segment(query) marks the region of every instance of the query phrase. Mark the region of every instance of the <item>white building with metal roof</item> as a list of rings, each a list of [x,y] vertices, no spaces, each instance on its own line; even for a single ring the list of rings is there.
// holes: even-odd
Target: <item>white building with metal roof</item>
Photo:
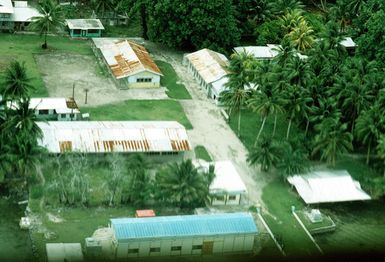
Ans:
[[[84,121],[58,122],[51,121],[47,122],[39,122],[37,123],[43,133],[43,137],[38,143],[52,153],[77,152],[84,153],[98,153],[121,152],[130,153],[139,152],[162,155],[183,155],[184,152],[192,149],[184,126],[175,121]]]
[[[358,181],[353,180],[349,173],[345,170],[337,171],[315,171],[308,174],[291,176],[287,178],[288,182],[293,185],[306,204],[322,203],[366,200],[370,200],[371,198],[367,193],[362,190]]]
[[[204,49],[188,54],[184,55],[183,63],[198,81],[202,89],[204,89],[207,93],[208,97],[214,99],[215,103],[218,104],[218,100],[221,92],[225,89],[225,86],[228,80],[226,76],[228,72],[227,66],[229,65],[229,62],[225,55],[208,49]]]
[[[253,217],[250,213],[225,213],[223,214],[197,215],[169,216],[138,218],[123,218],[111,219],[111,224],[117,245],[116,250],[116,258],[121,259],[143,257],[182,256],[189,256],[239,254],[248,254],[253,253],[255,237],[259,233]]]
[[[211,205],[236,205],[240,204],[242,198],[246,196],[247,192],[247,189],[245,185],[232,162],[228,160],[209,162],[200,159],[193,162],[194,166],[198,168],[199,170],[204,172],[208,172],[210,165],[214,166],[215,177],[209,188],[211,199]]]
[[[160,78],[162,74],[160,70],[151,57],[147,50],[140,44],[125,39],[107,38],[93,38],[94,50],[97,56],[102,57],[109,70],[114,77],[121,88],[156,88],[160,87]]]
[[[71,37],[100,37],[104,28],[104,27],[99,19],[65,19]]]
[[[29,6],[27,1],[14,1],[14,6],[11,0],[0,0],[0,29],[17,30],[25,30],[28,25],[32,22],[32,18],[35,17],[42,16],[36,8]]]
[[[79,109],[76,103],[73,99],[59,98],[52,98],[48,97],[46,98],[31,98],[29,108],[33,109],[38,117],[49,120],[67,121],[74,120],[78,120],[81,118]]]
[[[234,51],[239,54],[245,52],[252,55],[257,59],[259,60],[263,60],[272,59],[278,55],[278,53],[279,45],[269,44],[265,45],[267,46],[244,46],[236,47],[235,46]]]

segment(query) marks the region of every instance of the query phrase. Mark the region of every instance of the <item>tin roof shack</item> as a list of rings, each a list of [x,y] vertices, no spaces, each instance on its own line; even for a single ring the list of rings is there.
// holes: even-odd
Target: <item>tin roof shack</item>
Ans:
[[[28,1],[14,1],[14,7],[11,0],[0,0],[0,30],[25,30],[32,20],[32,17],[43,16],[35,8],[28,6]]]
[[[351,37],[345,37],[340,41],[340,45],[344,47],[345,47],[345,48],[350,55],[353,55],[355,52],[355,48],[356,50],[357,45],[353,40]]]
[[[104,27],[99,19],[65,19],[66,23],[69,30],[69,33],[72,38],[84,38],[97,37],[101,37],[102,31]]]
[[[76,120],[80,120],[81,118],[80,112],[78,107],[75,101],[71,98],[68,99],[64,98],[31,98],[29,107],[34,110],[36,115],[41,119],[48,120],[69,121]]]
[[[40,122],[37,123],[43,133],[43,138],[38,143],[52,153],[77,152],[86,153],[105,153],[114,152],[129,153],[140,152],[155,156],[160,155],[163,161],[167,156],[173,159],[183,157],[183,152],[191,150],[191,146],[185,129],[182,125],[175,121],[90,121],[60,122],[50,121],[46,123]]]
[[[215,177],[209,188],[211,199],[211,205],[239,205],[242,199],[247,193],[246,187],[234,166],[232,162],[228,160],[212,162],[208,162],[201,160],[192,162],[197,169],[203,172],[208,172],[210,165],[214,166]]]
[[[111,219],[111,224],[117,243],[116,259],[141,257],[160,256],[181,256],[204,255],[249,254],[253,252],[255,237],[258,231],[251,213],[227,213],[225,214],[195,215],[175,216],[166,216],[139,218],[125,218]]]
[[[228,59],[223,54],[213,51],[209,49],[204,49],[188,54],[184,55],[183,64],[187,66],[189,70],[198,81],[200,85],[207,93],[208,97],[214,99],[215,103],[218,104],[218,100],[221,92],[225,89],[225,85],[228,80],[226,76],[228,73],[227,67],[229,63]]]
[[[93,48],[95,53],[98,57],[102,57],[104,62],[111,73],[117,84],[121,89],[134,88],[156,88],[160,87],[160,78],[162,74],[160,70],[151,57],[147,50],[141,45],[134,42],[123,39],[107,38],[94,38],[92,39],[94,46]]]

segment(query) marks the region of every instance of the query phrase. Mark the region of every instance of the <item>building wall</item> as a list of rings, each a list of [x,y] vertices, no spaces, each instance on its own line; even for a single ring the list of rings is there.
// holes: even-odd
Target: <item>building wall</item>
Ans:
[[[194,77],[197,81],[202,89],[204,89],[207,94],[208,97],[213,99],[212,90],[212,86],[210,83],[206,83],[195,68],[186,57],[184,57],[183,64],[187,66],[188,70]]]
[[[128,77],[127,76],[128,87],[131,88],[156,88],[160,87],[160,76],[156,74],[146,71],[144,71]],[[151,82],[138,82],[138,79],[151,79]]]
[[[117,249],[116,258],[120,259],[124,259],[128,257],[151,257],[170,256],[213,255],[235,254],[242,253],[252,253],[253,251],[255,234],[238,234],[236,235],[213,236],[174,238],[145,239],[129,240],[128,242],[118,241],[118,245]],[[211,247],[205,253],[204,250],[207,246]]]
[[[215,195],[212,195],[212,200],[211,205],[238,205],[240,204],[241,194],[235,194],[231,195],[227,194],[225,195],[221,195],[223,196],[223,200],[220,200],[215,197]],[[235,197],[235,199],[232,198]]]
[[[80,32],[75,32],[75,30],[74,29],[70,29],[69,32],[70,32],[70,36],[73,37],[100,37],[101,35],[101,30],[97,30],[97,32],[95,33],[89,33],[88,30],[80,30]]]

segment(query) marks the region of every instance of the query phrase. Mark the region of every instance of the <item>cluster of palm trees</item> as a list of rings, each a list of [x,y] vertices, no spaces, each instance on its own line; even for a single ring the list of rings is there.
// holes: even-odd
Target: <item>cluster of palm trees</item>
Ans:
[[[232,114],[237,113],[239,117],[243,109],[255,112],[261,119],[260,129],[256,131],[256,140],[254,149],[250,153],[249,162],[261,164],[261,169],[267,171],[271,166],[282,168],[285,174],[291,174],[301,171],[300,164],[311,158],[323,160],[334,166],[338,157],[353,150],[360,150],[366,148],[367,162],[384,156],[385,112],[384,100],[385,90],[384,86],[385,82],[384,69],[378,61],[370,61],[359,55],[349,56],[347,52],[339,43],[343,37],[337,20],[331,20],[326,25],[327,30],[319,35],[319,40],[315,42],[313,47],[307,50],[308,59],[301,59],[296,53],[292,42],[284,38],[279,49],[279,55],[271,61],[257,61],[249,54],[233,54],[230,61],[228,89],[223,92],[222,101]],[[277,138],[275,131],[277,115],[284,115],[288,121],[286,134],[286,138]],[[268,116],[274,116],[274,130],[268,137],[262,133]],[[293,124],[303,132],[303,138],[291,138],[290,133]],[[246,85],[258,87],[250,90]],[[298,139],[301,143],[291,142]],[[236,65],[242,65],[238,71]],[[291,23],[286,21],[288,28]]]
[[[1,99],[0,114],[0,171],[4,177],[4,184],[9,193],[17,195],[23,195],[27,190],[27,179],[31,178],[33,171],[40,159],[39,154],[44,150],[36,144],[38,139],[43,135],[36,123],[36,116],[33,110],[29,108],[30,94],[34,87],[30,84],[31,78],[29,78],[24,64],[14,60],[5,71],[4,75],[4,79],[1,83],[0,88]]]

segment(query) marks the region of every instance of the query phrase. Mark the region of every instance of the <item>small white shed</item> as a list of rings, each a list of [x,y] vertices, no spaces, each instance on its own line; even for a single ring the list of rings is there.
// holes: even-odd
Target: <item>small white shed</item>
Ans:
[[[193,163],[195,167],[204,172],[209,172],[209,166],[213,164],[214,168],[215,177],[209,188],[210,192],[211,200],[211,205],[239,205],[243,197],[247,194],[247,190],[245,185],[232,162],[228,160],[212,162],[211,163],[201,160],[195,161]]]
[[[119,259],[143,257],[177,256],[212,255],[239,254],[247,254],[253,252],[255,236],[258,232],[257,227],[251,214],[249,213],[227,213],[223,214],[197,215],[173,216],[167,216],[140,218],[123,218],[111,219],[111,224],[117,243],[116,258]]]
[[[48,260],[48,262],[64,262],[62,261],[71,262],[78,262],[83,261],[83,255],[80,243],[47,243],[46,245],[46,249]]]

